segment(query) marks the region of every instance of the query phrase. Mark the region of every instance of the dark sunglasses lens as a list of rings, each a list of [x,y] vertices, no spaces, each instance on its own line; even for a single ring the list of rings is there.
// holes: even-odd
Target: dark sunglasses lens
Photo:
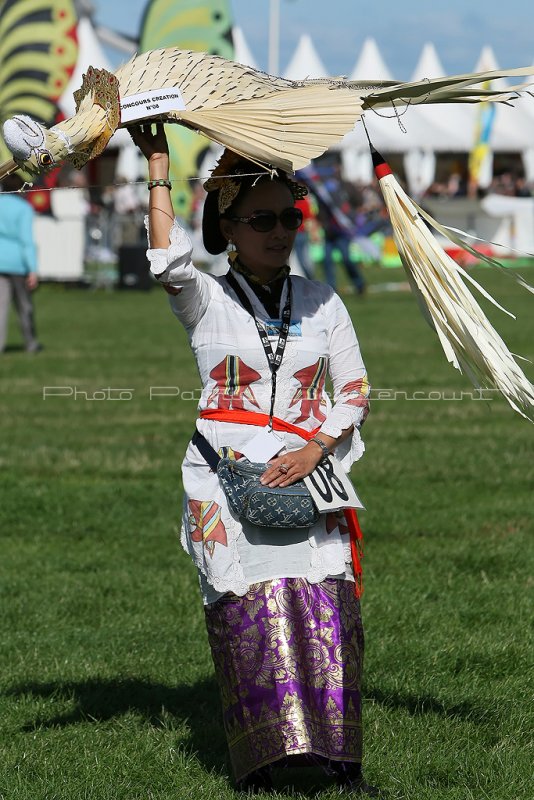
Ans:
[[[290,230],[295,230],[299,228],[303,221],[303,215],[301,210],[297,208],[288,208],[281,213],[280,218],[281,223],[285,229]]]
[[[265,212],[254,215],[250,220],[250,224],[253,229],[258,232],[271,232],[275,227],[279,217],[273,212]],[[280,214],[279,218],[282,225],[286,230],[295,230],[299,228],[303,220],[302,210],[292,207],[286,209]]]
[[[255,215],[250,219],[250,224],[253,229],[258,232],[268,232],[273,230],[276,224],[277,218],[276,214],[273,212],[267,212]]]

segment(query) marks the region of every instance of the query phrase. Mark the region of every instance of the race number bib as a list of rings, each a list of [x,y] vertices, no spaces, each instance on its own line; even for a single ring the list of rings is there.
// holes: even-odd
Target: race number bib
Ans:
[[[321,461],[310,475],[305,477],[304,481],[312,496],[317,508],[321,513],[349,508],[365,508],[357,495],[351,481],[337,458],[331,454],[327,458]]]

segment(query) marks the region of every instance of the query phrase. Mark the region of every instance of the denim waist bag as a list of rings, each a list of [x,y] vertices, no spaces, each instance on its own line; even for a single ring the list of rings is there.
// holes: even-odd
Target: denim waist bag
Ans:
[[[262,527],[287,528],[306,528],[311,526],[319,519],[319,513],[303,480],[288,486],[271,488],[260,483],[260,478],[268,465],[264,463],[257,463],[246,460],[235,461],[228,458],[221,458],[217,466],[217,473],[231,509],[238,517],[243,518],[255,525]]]

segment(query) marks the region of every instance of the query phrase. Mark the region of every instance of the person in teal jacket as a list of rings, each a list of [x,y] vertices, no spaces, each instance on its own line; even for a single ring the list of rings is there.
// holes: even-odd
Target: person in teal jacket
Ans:
[[[9,309],[12,298],[18,315],[21,329],[24,339],[26,352],[36,353],[42,348],[36,335],[32,297],[32,293],[38,286],[37,267],[37,254],[33,231],[34,212],[32,206],[20,195],[11,193],[21,188],[22,182],[18,176],[10,175],[3,180],[0,195],[0,353],[5,350]]]

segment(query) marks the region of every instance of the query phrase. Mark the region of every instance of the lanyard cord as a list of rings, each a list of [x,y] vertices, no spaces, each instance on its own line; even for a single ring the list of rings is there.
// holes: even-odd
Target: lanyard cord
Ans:
[[[287,278],[287,299],[281,317],[281,327],[275,352],[273,353],[272,347],[265,329],[256,318],[252,305],[248,297],[232,273],[228,272],[225,277],[237,295],[244,308],[253,318],[265,353],[271,373],[271,395],[269,417],[269,427],[272,428],[276,389],[276,375],[282,361],[289,333],[291,316],[291,295],[292,291],[290,277]]]

